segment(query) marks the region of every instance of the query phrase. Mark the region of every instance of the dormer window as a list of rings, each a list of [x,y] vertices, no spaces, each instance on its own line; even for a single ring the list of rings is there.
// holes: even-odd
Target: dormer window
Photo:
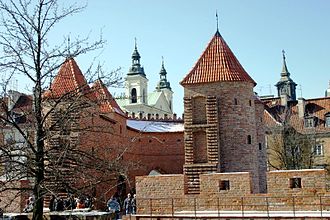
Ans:
[[[308,116],[310,117],[305,117],[304,122],[304,126],[307,128],[311,128],[316,126],[316,117],[312,116]]]
[[[325,117],[325,127],[330,127],[330,112],[326,114]]]

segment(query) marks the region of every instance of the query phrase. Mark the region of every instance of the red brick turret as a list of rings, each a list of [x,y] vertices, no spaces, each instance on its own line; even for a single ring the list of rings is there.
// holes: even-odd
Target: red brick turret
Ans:
[[[262,123],[258,123],[259,128],[257,131],[257,122],[262,116],[262,104],[256,107],[253,89],[256,83],[243,68],[218,31],[217,31],[205,50],[193,68],[181,82],[184,88],[185,158],[184,173],[186,176],[187,193],[199,193],[199,174],[214,172],[236,172],[247,171],[252,174],[253,184],[253,192],[265,191],[265,178],[260,175],[265,176],[266,169],[265,151],[264,144]]]

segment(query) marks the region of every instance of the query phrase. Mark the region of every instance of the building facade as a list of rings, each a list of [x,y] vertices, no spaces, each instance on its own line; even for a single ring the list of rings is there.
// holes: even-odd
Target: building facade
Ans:
[[[160,78],[154,91],[148,93],[148,80],[143,67],[140,62],[141,57],[139,53],[136,44],[132,56],[132,64],[126,76],[125,81],[125,94],[122,96],[117,98],[116,100],[123,110],[127,112],[129,116],[135,117],[136,116],[148,118],[162,118],[171,117],[173,113],[173,92],[171,88],[170,83],[167,79],[167,72],[164,66],[164,61],[162,61],[161,69],[159,74]]]
[[[278,97],[274,97],[262,98],[262,101],[265,105],[265,112],[264,116],[267,129],[267,136],[266,134],[268,153],[268,160],[269,169],[282,169],[321,168],[328,168],[330,152],[330,99],[327,88],[324,97],[306,99],[302,97],[296,98],[296,83],[290,78],[290,74],[288,70],[284,54],[283,55],[283,64],[280,81],[276,85],[278,92]],[[295,164],[289,164],[289,160],[294,161]]]

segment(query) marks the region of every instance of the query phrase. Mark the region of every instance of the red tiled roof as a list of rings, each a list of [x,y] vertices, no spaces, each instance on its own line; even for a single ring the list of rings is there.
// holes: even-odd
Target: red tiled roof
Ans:
[[[106,87],[102,82],[101,80],[98,80],[93,84],[92,89],[96,97],[99,102],[99,104],[101,112],[115,112],[122,115],[126,117],[126,115],[119,106],[109,91]]]
[[[318,119],[315,127],[311,128],[306,128],[304,125],[304,117],[299,117],[298,107],[298,103],[292,103],[290,110],[290,117],[289,122],[298,132],[305,133],[315,132],[319,133],[326,132],[330,132],[330,127],[325,127],[325,116],[330,110],[330,97],[322,97],[324,98],[308,99],[305,100],[305,116],[312,116]],[[272,116],[278,123],[282,123],[285,117],[285,110],[284,112],[285,107],[280,105],[279,97],[271,99],[263,100],[266,106],[265,110],[266,110],[268,114]],[[267,120],[268,115],[264,114],[264,120],[268,126],[272,126],[274,124],[270,122],[272,121]]]
[[[73,95],[76,93],[86,95],[90,98],[91,98],[91,93],[89,85],[88,85],[86,80],[77,64],[73,58],[68,58],[62,65],[58,73],[54,79],[51,85],[49,90],[44,93],[44,97],[51,98],[59,98],[65,95],[69,94]]]
[[[193,84],[214,82],[225,81],[241,81],[250,82],[256,85],[255,81],[251,78],[241,65],[222,37],[218,31],[217,31],[205,50],[193,68],[186,76],[181,82],[181,85]]]

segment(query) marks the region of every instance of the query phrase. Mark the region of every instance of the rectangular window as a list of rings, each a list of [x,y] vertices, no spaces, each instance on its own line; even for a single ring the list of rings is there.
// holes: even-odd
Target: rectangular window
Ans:
[[[322,156],[323,154],[323,145],[317,145],[313,147],[313,155],[318,156]]]
[[[315,127],[315,122],[314,117],[309,117],[311,118],[305,118],[304,125],[306,127]]]
[[[325,119],[325,125],[326,127],[330,127],[330,115],[327,115]]]
[[[296,188],[302,188],[301,182],[301,178],[290,178],[290,187],[291,189]]]
[[[229,180],[220,180],[219,185],[219,190],[221,191],[226,190],[230,190],[230,184]]]

